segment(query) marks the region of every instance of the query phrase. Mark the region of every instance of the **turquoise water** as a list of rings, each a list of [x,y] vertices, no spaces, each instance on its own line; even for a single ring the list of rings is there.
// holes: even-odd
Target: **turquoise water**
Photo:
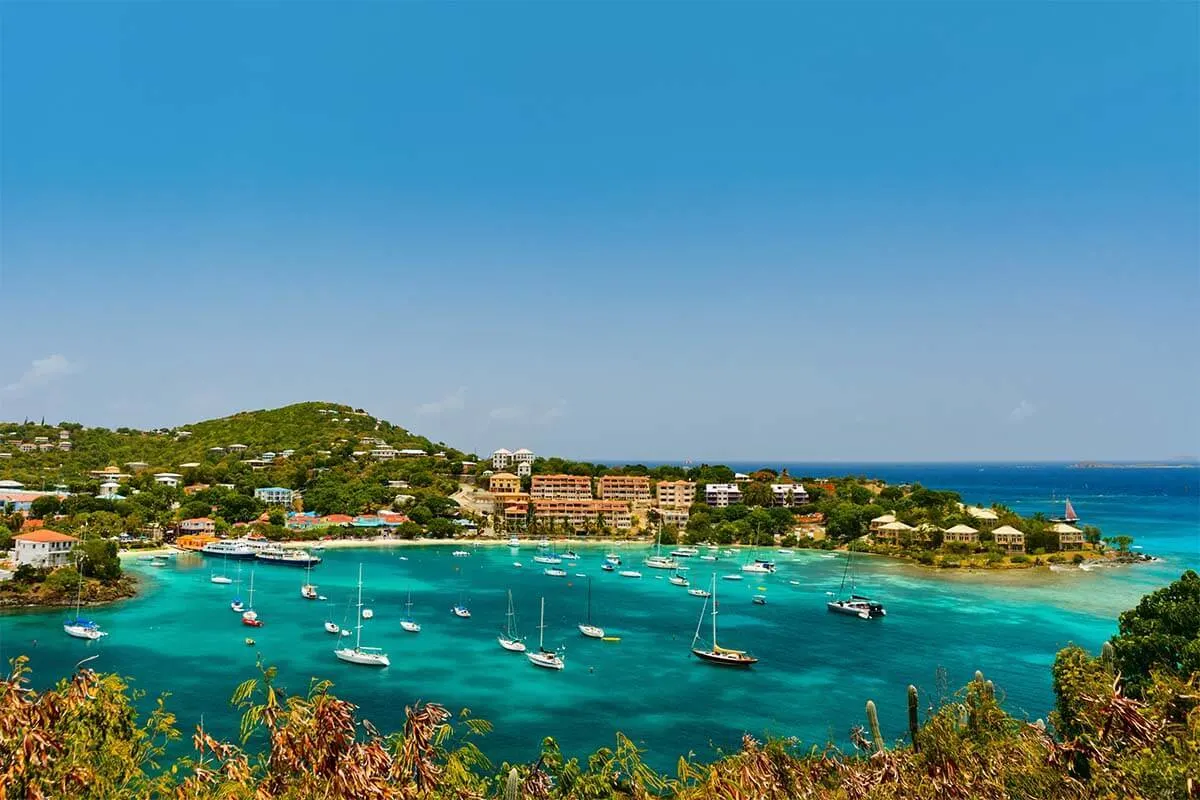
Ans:
[[[680,754],[736,747],[743,732],[796,736],[808,742],[845,741],[850,726],[861,723],[864,700],[875,699],[888,736],[903,732],[906,684],[915,682],[927,699],[960,686],[978,668],[996,681],[1014,712],[1041,718],[1052,705],[1048,667],[1056,651],[1071,641],[1095,650],[1115,629],[1116,614],[1197,561],[1196,472],[1174,471],[1165,494],[1146,489],[1101,503],[1073,492],[1072,501],[1082,515],[1104,525],[1103,515],[1168,557],[1164,563],[1090,573],[933,574],[886,559],[862,558],[859,586],[887,603],[888,618],[871,622],[831,615],[823,609],[827,591],[837,588],[844,562],[839,555],[801,551],[781,559],[777,575],[719,583],[723,645],[747,648],[762,660],[752,671],[734,671],[699,663],[687,653],[703,601],[666,582],[666,575],[643,567],[640,581],[599,570],[605,547],[576,547],[582,557],[566,578],[547,578],[526,548],[514,556],[507,547],[478,547],[468,558],[454,558],[449,547],[328,550],[312,577],[329,601],[306,601],[298,595],[304,572],[284,567],[257,566],[255,606],[267,624],[259,630],[246,629],[228,606],[233,589],[209,583],[209,565],[199,556],[181,556],[166,570],[130,563],[150,584],[139,598],[91,614],[112,634],[98,644],[69,639],[60,631],[61,612],[16,612],[0,618],[0,656],[28,653],[40,685],[69,672],[79,659],[99,654],[91,666],[125,673],[152,696],[169,690],[171,706],[186,729],[201,718],[220,735],[235,736],[236,720],[227,699],[238,682],[253,675],[256,656],[280,668],[280,682],[290,691],[303,691],[313,677],[329,678],[384,731],[400,726],[405,705],[420,699],[466,708],[497,725],[482,747],[494,759],[532,759],[541,736],[554,735],[569,753],[582,754],[611,743],[617,728],[646,747],[652,764],[669,769]],[[382,670],[343,664],[331,654],[337,638],[323,631],[323,620],[354,624],[350,602],[360,562],[366,574],[365,602],[376,614],[364,628],[364,643],[386,648],[393,666]],[[521,655],[501,651],[494,638],[504,621],[507,588],[513,591],[522,632],[536,645],[538,601],[546,597],[546,644],[565,646],[567,669],[557,673],[535,668]],[[575,627],[586,614],[586,582],[577,572],[593,576],[594,617],[619,643],[583,639]],[[398,628],[408,590],[424,632],[413,636]],[[692,559],[693,583],[706,583],[714,565]],[[457,619],[449,611],[461,594],[474,612],[470,620]],[[741,559],[721,558],[717,573],[737,572]],[[1035,487],[1024,502],[1041,502],[1044,487]],[[762,591],[769,604],[755,607],[750,596]],[[645,550],[625,547],[627,565]],[[258,640],[255,649],[242,643],[247,634]]]

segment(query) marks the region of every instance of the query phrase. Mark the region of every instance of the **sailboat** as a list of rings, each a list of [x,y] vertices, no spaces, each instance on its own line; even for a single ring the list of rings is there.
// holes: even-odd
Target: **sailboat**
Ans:
[[[97,623],[80,616],[82,589],[84,579],[80,570],[79,579],[79,586],[77,592],[77,601],[75,605],[75,614],[73,618],[65,620],[63,626],[64,632],[73,637],[90,640],[97,640],[109,634],[100,629]]]
[[[1069,498],[1066,498],[1064,514],[1061,518],[1052,518],[1050,522],[1063,523],[1073,525],[1078,524],[1080,519],[1074,509]]]
[[[452,612],[456,616],[462,618],[471,618],[471,613],[465,602],[460,595],[459,602],[452,607]]]
[[[497,637],[497,641],[503,649],[513,652],[526,652],[526,646],[523,639],[517,635],[515,620],[515,612],[511,590],[508,590],[508,609],[506,615],[506,625],[504,631]]]
[[[606,635],[603,629],[592,624],[592,618],[591,611],[592,605],[591,600],[592,596],[591,587],[591,580],[589,577],[588,582],[587,622],[578,625],[579,630],[584,637],[602,639]]]
[[[230,604],[231,610],[237,613],[240,613],[244,611],[244,605],[240,597],[241,577],[241,563],[239,562],[238,566],[235,591],[234,597]]]
[[[360,563],[359,572],[356,622],[355,633],[356,639],[354,648],[339,648],[334,651],[335,656],[340,660],[355,664],[386,667],[390,665],[390,660],[381,648],[375,647],[362,647],[361,642],[361,634],[363,625],[362,606],[362,567]]]
[[[242,624],[253,627],[262,627],[263,623],[259,617],[253,607],[254,585],[254,572],[252,569],[250,583],[248,607],[242,614]]]
[[[210,582],[216,584],[221,584],[226,585],[232,583],[232,580],[225,574],[227,566],[227,558],[223,558],[223,567],[221,575],[215,575],[210,570]]]
[[[561,670],[565,667],[563,657],[559,652],[548,650],[544,647],[544,614],[545,604],[544,596],[541,600],[541,611],[539,629],[539,648],[537,652],[526,652],[527,657],[533,665],[548,669]]]
[[[717,640],[717,621],[718,609],[716,593],[716,578],[714,573],[711,586],[712,602],[712,637],[711,648],[702,648],[700,637],[705,611],[708,605],[708,599],[705,600],[698,623],[691,648],[692,653],[706,662],[727,666],[748,667],[756,663],[759,659],[743,651],[720,647]]]
[[[661,555],[661,528],[658,534],[655,555],[647,557],[644,561],[645,566],[657,569],[677,569],[678,563],[674,558]]]
[[[413,620],[411,611],[412,607],[411,592],[409,592],[406,604],[406,612],[405,617],[401,620],[400,624],[403,630],[412,633],[419,633],[421,630],[421,626]]]
[[[854,616],[864,619],[878,618],[886,615],[886,611],[881,603],[854,593],[854,581],[852,568],[853,554],[852,548],[848,548],[846,565],[843,574],[842,582],[837,595],[838,599],[827,602],[827,609],[831,612]],[[845,585],[849,577],[851,587],[849,596],[844,595]]]
[[[305,582],[300,589],[301,596],[311,600],[318,599],[317,586],[311,583],[311,563],[306,565],[306,578]]]
[[[689,586],[689,579],[683,575],[681,575],[677,569],[669,578],[669,582],[673,585],[685,587]]]

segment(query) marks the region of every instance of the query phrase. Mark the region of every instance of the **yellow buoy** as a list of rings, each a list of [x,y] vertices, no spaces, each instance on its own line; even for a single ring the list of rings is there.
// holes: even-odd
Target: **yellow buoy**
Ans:
[[[612,642],[617,642],[621,640],[621,637],[606,636],[602,638],[603,641]]]

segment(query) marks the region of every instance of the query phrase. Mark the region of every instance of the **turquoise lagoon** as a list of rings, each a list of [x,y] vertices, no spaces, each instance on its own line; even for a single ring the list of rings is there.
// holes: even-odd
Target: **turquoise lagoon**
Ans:
[[[534,759],[542,736],[554,736],[568,753],[582,755],[613,742],[617,729],[644,747],[652,764],[668,770],[681,753],[708,757],[739,745],[742,734],[795,736],[808,743],[845,742],[850,728],[862,723],[864,701],[875,699],[887,735],[903,733],[906,684],[915,683],[927,701],[956,690],[979,668],[994,680],[1014,713],[1043,718],[1052,705],[1049,668],[1056,651],[1072,641],[1094,650],[1115,631],[1117,614],[1197,562],[1197,471],[1125,471],[1080,470],[1094,480],[1135,481],[1134,491],[1094,498],[1077,486],[1071,500],[1088,521],[1135,535],[1148,551],[1166,555],[1162,563],[1081,572],[935,573],[881,558],[857,558],[860,588],[886,602],[888,618],[870,622],[831,615],[824,608],[827,591],[836,590],[845,562],[841,555],[800,550],[780,558],[777,575],[718,582],[722,644],[749,649],[762,661],[743,672],[699,663],[687,651],[704,602],[667,583],[665,573],[643,567],[641,580],[600,571],[606,547],[575,546],[581,557],[565,579],[548,577],[532,562],[533,550],[481,545],[464,558],[439,545],[328,550],[312,578],[328,601],[307,601],[298,594],[304,571],[268,565],[255,566],[255,605],[266,625],[254,631],[228,609],[233,588],[210,583],[210,569],[223,567],[196,556],[179,556],[163,570],[129,562],[148,584],[139,598],[91,612],[111,635],[97,644],[70,639],[60,629],[61,612],[18,612],[0,616],[0,657],[28,654],[39,686],[69,673],[80,659],[96,655],[90,666],[124,674],[151,697],[169,691],[168,704],[186,731],[200,720],[223,736],[236,736],[237,715],[227,701],[237,683],[254,675],[256,658],[279,668],[281,686],[303,692],[313,678],[327,678],[383,731],[400,727],[405,706],[421,699],[465,709],[496,724],[481,746],[494,761]],[[359,564],[365,573],[364,601],[376,614],[364,627],[364,643],[385,648],[393,663],[386,670],[343,664],[331,654],[337,638],[323,631],[324,620],[353,625],[352,603]],[[566,670],[542,671],[495,643],[511,588],[522,634],[536,647],[538,601],[546,600],[546,644],[565,647]],[[712,563],[691,559],[693,586],[738,569],[747,552]],[[585,617],[588,578],[593,586],[593,617],[618,643],[584,639],[574,626]],[[1018,496],[999,497],[1028,514],[1052,492],[1043,482]],[[984,501],[960,474],[958,482],[915,475],[908,478],[960,490],[969,501]],[[409,591],[421,634],[407,634],[398,627]],[[470,620],[457,619],[449,609],[462,597],[474,613]],[[638,563],[646,548],[623,547],[626,564]],[[750,603],[757,593],[767,594],[767,606]]]

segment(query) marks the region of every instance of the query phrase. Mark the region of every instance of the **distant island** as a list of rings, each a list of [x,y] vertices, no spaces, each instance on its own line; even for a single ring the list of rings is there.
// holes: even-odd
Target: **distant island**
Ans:
[[[0,422],[0,606],[66,603],[83,570],[85,601],[102,602],[132,595],[136,584],[124,578],[116,551],[166,547],[197,551],[220,539],[252,537],[296,544],[320,539],[445,540],[513,537],[660,540],[662,544],[865,550],[940,569],[1003,569],[1075,564],[1098,559],[1134,561],[1129,535],[1104,536],[1097,527],[1079,524],[1068,507],[1063,518],[1023,517],[1004,506],[969,507],[957,493],[911,484],[893,485],[865,476],[793,475],[767,467],[744,474],[724,465],[605,465],[537,455],[527,449],[498,449],[484,458],[432,440],[348,405],[310,402],[154,430],[88,428],[77,423]]]
[[[1094,468],[1117,469],[1190,469],[1200,467],[1196,460],[1181,459],[1177,461],[1151,462],[1104,462],[1084,461],[1071,464],[1071,468],[1087,469]]]

